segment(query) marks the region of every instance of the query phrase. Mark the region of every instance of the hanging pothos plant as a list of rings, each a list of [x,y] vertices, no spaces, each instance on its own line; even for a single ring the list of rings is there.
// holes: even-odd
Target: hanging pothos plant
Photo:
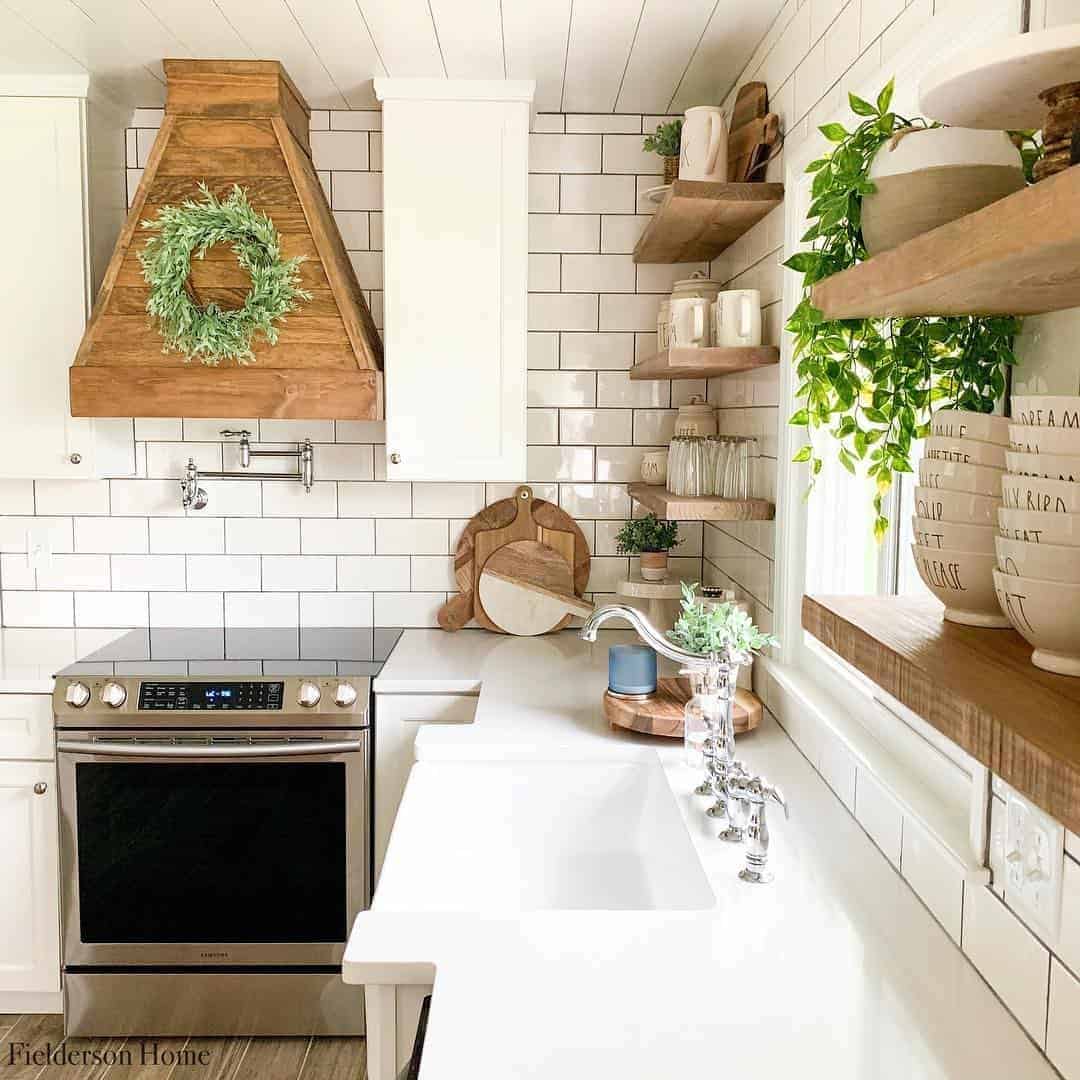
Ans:
[[[861,199],[875,190],[868,173],[877,151],[899,132],[936,126],[920,118],[908,119],[890,110],[894,84],[891,79],[872,104],[849,93],[850,109],[864,119],[850,132],[838,122],[824,125],[819,129],[834,146],[828,154],[809,163],[806,171],[814,174],[808,229],[801,240],[814,246],[793,256],[783,265],[803,274],[803,297],[785,326],[793,335],[800,406],[789,423],[808,429],[809,442],[794,455],[797,462],[809,462],[812,483],[824,464],[814,437],[826,434],[839,442],[838,459],[854,475],[861,467],[876,484],[873,500],[875,537],[882,539],[889,525],[881,507],[897,473],[911,472],[911,442],[927,435],[931,409],[952,407],[990,413],[1006,389],[1005,367],[1015,363],[1012,345],[1020,323],[1015,317],[898,317],[828,320],[809,301],[813,284],[867,259],[861,228]]]

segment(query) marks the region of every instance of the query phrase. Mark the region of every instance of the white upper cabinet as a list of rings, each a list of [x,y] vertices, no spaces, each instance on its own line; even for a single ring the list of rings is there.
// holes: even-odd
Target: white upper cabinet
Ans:
[[[0,477],[76,479],[102,475],[104,469],[117,468],[112,446],[99,456],[94,421],[70,417],[67,372],[78,349],[87,316],[91,291],[89,199],[91,167],[104,163],[102,180],[117,186],[112,203],[123,203],[122,157],[117,170],[107,147],[100,147],[93,164],[89,150],[85,76],[81,96],[72,96],[73,77],[63,77],[60,87],[20,85],[15,89],[0,82],[0,198],[7,209],[4,216],[5,259],[0,260]],[[122,119],[111,137],[123,147]],[[102,233],[115,237],[116,213]],[[114,423],[105,441],[114,434]]]
[[[534,83],[412,79],[375,79],[375,92],[383,102],[383,169],[387,457],[387,475],[390,480],[524,481],[526,453],[527,243],[528,121]]]

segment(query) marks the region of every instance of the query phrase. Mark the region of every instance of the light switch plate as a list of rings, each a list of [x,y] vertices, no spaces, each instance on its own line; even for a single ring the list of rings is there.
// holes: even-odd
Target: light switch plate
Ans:
[[[1059,936],[1064,866],[1064,827],[1016,792],[1008,789],[1006,797],[1006,813],[1004,845],[1005,895],[1007,903],[1044,942],[1053,945]]]

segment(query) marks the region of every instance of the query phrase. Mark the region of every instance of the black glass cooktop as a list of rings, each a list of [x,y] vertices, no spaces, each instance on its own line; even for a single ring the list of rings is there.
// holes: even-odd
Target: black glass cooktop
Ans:
[[[341,675],[376,676],[402,633],[401,628],[354,628],[288,627],[276,628],[143,628],[120,633],[118,637],[57,673],[57,677],[83,675],[122,675],[138,677],[180,675]]]

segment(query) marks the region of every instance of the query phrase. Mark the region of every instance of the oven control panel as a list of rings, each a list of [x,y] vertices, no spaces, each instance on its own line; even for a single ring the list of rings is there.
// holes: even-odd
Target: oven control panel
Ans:
[[[138,706],[139,711],[171,710],[196,711],[279,711],[283,708],[284,681],[174,682],[159,681],[152,682],[144,681],[140,683]]]

